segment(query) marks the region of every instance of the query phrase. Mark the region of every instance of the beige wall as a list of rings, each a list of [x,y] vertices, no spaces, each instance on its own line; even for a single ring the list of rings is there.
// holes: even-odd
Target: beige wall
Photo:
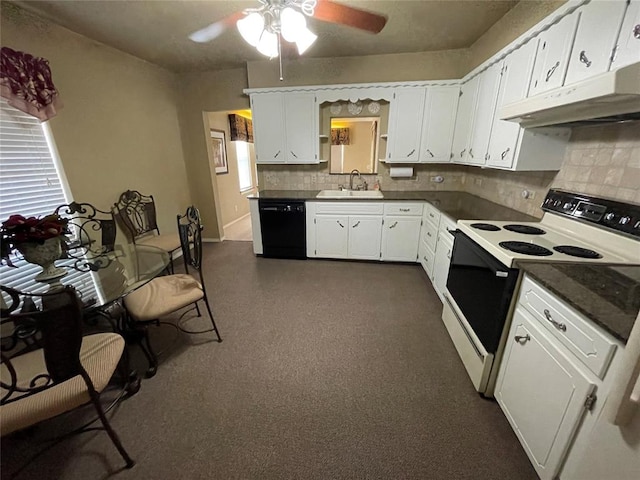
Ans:
[[[180,123],[190,190],[193,201],[199,208],[205,228],[204,238],[220,239],[220,227],[223,223],[221,208],[216,208],[220,201],[217,190],[213,185],[208,151],[209,123],[206,112],[216,112],[249,108],[249,98],[242,93],[243,89],[248,87],[244,68],[180,75],[178,85],[180,96]]]
[[[239,187],[239,179],[236,146],[236,142],[230,141],[230,131],[228,117],[228,112],[210,112],[207,114],[210,128],[225,131],[228,168],[228,174],[214,174],[214,181],[217,186],[220,209],[221,213],[222,225],[225,226],[249,213],[249,202],[247,198],[248,194],[255,192],[256,188],[241,194]],[[248,143],[249,147],[253,184],[256,185],[255,168],[255,156],[253,145]]]
[[[468,58],[468,49],[442,51],[350,57],[318,58],[301,57],[283,60],[284,81],[279,81],[279,72],[277,60],[252,61],[247,62],[248,82],[251,88],[269,87],[382,82],[453,79],[460,78],[467,72]]]
[[[180,134],[177,109],[176,77],[165,70],[37,18],[3,1],[1,15],[2,45],[48,59],[64,106],[50,124],[74,200],[89,202],[102,209],[110,208],[123,190],[136,189],[156,197],[160,231],[176,231],[175,215],[184,210],[190,201]]]
[[[472,45],[469,49],[468,65],[465,74],[472,70],[553,12],[564,4],[567,0],[521,0],[515,7],[508,12]]]

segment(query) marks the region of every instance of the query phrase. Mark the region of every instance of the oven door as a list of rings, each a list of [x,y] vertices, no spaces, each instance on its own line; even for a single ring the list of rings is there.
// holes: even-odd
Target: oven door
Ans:
[[[465,318],[467,323],[486,351],[495,354],[499,344],[518,276],[518,270],[507,268],[500,262],[462,232],[456,230],[454,244],[447,283],[447,289],[451,298]]]

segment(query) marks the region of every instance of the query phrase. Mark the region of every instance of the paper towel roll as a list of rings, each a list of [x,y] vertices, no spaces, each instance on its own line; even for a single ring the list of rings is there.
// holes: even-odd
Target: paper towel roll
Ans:
[[[408,178],[413,176],[413,167],[391,167],[390,170],[390,175],[391,177],[400,178]]]

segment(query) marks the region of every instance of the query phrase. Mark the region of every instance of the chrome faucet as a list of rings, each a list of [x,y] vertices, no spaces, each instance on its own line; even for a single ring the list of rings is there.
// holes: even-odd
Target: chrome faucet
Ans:
[[[352,190],[353,190],[353,183],[354,175],[358,174],[357,175],[360,180],[362,180],[362,178],[359,171],[356,169],[355,169],[351,171],[350,176],[349,189]]]

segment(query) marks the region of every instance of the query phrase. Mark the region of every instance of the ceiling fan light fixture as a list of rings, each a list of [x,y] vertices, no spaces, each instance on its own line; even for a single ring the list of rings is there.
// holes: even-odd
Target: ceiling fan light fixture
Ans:
[[[260,13],[254,12],[239,20],[236,25],[241,35],[247,43],[254,47],[258,47],[263,35],[265,24],[265,19]]]
[[[277,34],[264,30],[256,47],[259,52],[264,55],[270,58],[278,57],[278,38]]]
[[[284,39],[289,42],[296,42],[301,35],[303,35],[305,30],[307,30],[305,17],[302,13],[291,8],[289,7],[283,9],[280,14],[281,28],[281,33]]]
[[[315,42],[318,37],[306,27],[300,34],[295,42],[298,50],[299,55],[301,55],[308,50],[309,47]]]

